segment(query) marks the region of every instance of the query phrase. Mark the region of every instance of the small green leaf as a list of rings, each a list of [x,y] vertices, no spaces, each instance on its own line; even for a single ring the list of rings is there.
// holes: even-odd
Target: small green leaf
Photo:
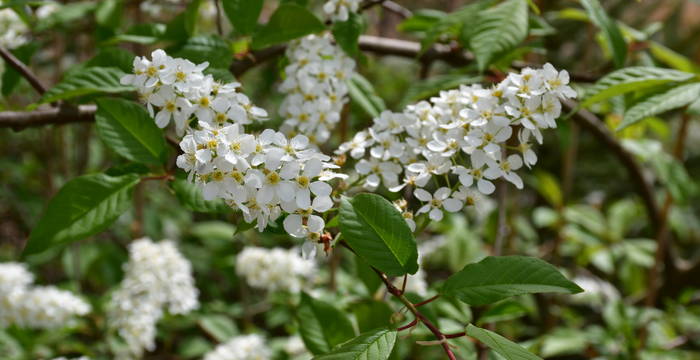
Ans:
[[[580,287],[566,279],[555,267],[537,258],[518,256],[490,256],[477,263],[467,265],[460,271],[454,274],[447,279],[441,291],[444,295],[453,296],[470,305],[486,305],[513,296],[527,294],[547,292],[568,293],[577,293],[583,291]]]
[[[124,0],[102,0],[99,4],[95,12],[95,16],[97,24],[110,29],[117,29],[121,23],[124,10]]]
[[[616,68],[623,68],[627,54],[627,45],[623,36],[618,26],[607,14],[598,0],[580,0],[590,19],[597,27],[601,29],[604,35],[605,39],[613,54],[612,58]]]
[[[390,325],[392,316],[394,312],[386,302],[374,300],[368,300],[352,305],[352,310],[356,318],[359,330],[363,332],[382,327],[386,327]],[[374,278],[378,278],[376,274]]]
[[[254,49],[258,49],[298,38],[302,36],[322,31],[325,27],[321,21],[307,9],[296,4],[290,3],[285,3],[280,5],[277,9],[271,16],[267,24],[258,29],[254,36],[252,45]]]
[[[201,63],[208,61],[211,67],[227,69],[233,60],[233,54],[229,45],[226,41],[219,36],[215,35],[203,35],[190,38],[179,48],[174,52],[174,56],[185,58],[195,63]]]
[[[49,15],[45,19],[40,19],[36,26],[35,31],[40,32],[45,31],[58,26],[74,24],[85,17],[96,9],[98,5],[98,2],[86,1],[81,1],[77,2],[73,2],[59,6],[57,10]]]
[[[483,11],[478,14],[477,20],[473,27],[473,31],[470,31],[469,42],[470,48],[476,57],[479,69],[482,71],[499,55],[511,50],[521,43],[526,37],[528,33],[528,6],[526,1],[522,0],[508,0],[492,8]]]
[[[92,174],[78,177],[67,182],[50,201],[46,210],[31,233],[23,255],[37,254],[52,247],[62,245],[94,235],[104,230],[129,208],[132,191],[133,187],[139,182],[139,176],[134,174],[114,177],[103,174]]]
[[[347,82],[349,94],[352,101],[356,103],[372,118],[379,116],[380,113],[386,109],[386,106],[382,98],[377,95],[375,89],[369,81],[361,75],[355,72]]]
[[[224,12],[235,30],[238,34],[245,35],[251,34],[256,28],[258,19],[263,7],[264,0],[222,0]]]
[[[172,187],[180,203],[190,210],[205,213],[227,213],[231,211],[231,208],[226,205],[224,201],[220,199],[208,201],[204,199],[199,188],[194,184],[184,179],[177,179],[172,182]]]
[[[653,67],[629,67],[612,72],[599,80],[590,88],[586,90],[584,99],[581,106],[585,107],[598,102],[623,94],[673,82],[682,82],[692,79],[696,75],[689,73],[675,70]]]
[[[700,98],[700,83],[692,83],[678,86],[664,92],[651,95],[636,103],[625,112],[623,120],[616,130],[621,130],[645,118],[657,115],[673,109],[676,109],[687,105]]]
[[[135,102],[116,98],[102,98],[97,100],[98,109],[95,116],[97,132],[101,139],[114,151],[127,159],[137,162],[156,164],[160,164],[165,154],[166,146],[162,130],[157,127],[143,106]]]
[[[466,328],[466,334],[480,341],[508,360],[541,360],[541,358],[533,354],[523,347],[494,332],[469,324]]]
[[[125,49],[114,46],[101,48],[95,56],[84,64],[87,67],[116,67],[126,73],[130,73],[133,72],[133,61],[136,55]]]
[[[359,49],[358,42],[360,35],[364,32],[365,28],[364,18],[360,15],[351,12],[347,21],[341,22],[337,22],[334,24],[332,32],[337,43],[348,55],[353,57],[359,55]]]
[[[206,315],[201,317],[198,322],[199,326],[208,334],[215,338],[218,342],[226,342],[238,334],[238,330],[235,323],[227,316],[218,314],[211,315]]]
[[[353,338],[355,334],[352,324],[345,314],[332,305],[322,301],[315,299],[302,292],[300,305],[297,310],[297,318],[299,322],[299,332],[308,350],[315,355],[327,353],[337,345],[349,339]]]
[[[105,93],[117,93],[133,91],[133,87],[120,85],[120,79],[125,73],[118,68],[106,67],[91,67],[83,70],[70,74],[55,86],[47,91],[40,100],[41,104],[54,102],[60,100],[64,100],[92,94]]]
[[[314,357],[313,360],[387,360],[391,354],[395,344],[398,331],[387,328],[381,328],[366,332],[351,340],[342,344],[327,354]]]
[[[416,241],[405,220],[392,204],[381,196],[375,194],[363,193],[351,198],[342,198],[340,212],[340,229],[345,239],[355,252],[370,265],[391,276],[400,276],[408,273],[413,274],[418,270]]]
[[[186,31],[189,36],[194,36],[196,33],[197,20],[201,4],[201,0],[191,0],[187,6],[184,13],[184,26]]]

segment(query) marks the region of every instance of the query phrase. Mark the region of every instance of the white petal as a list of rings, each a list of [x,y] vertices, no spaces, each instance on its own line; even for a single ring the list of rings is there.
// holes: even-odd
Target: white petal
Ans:
[[[427,202],[432,200],[432,197],[430,193],[423,189],[419,188],[414,191],[414,196],[420,200],[424,202]]]

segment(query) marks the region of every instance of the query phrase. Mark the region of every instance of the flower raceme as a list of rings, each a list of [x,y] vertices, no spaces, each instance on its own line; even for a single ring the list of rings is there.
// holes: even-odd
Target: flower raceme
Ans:
[[[183,152],[176,163],[201,190],[205,199],[222,199],[230,206],[241,211],[246,222],[256,222],[260,231],[285,214],[284,229],[291,235],[308,241],[302,248],[310,255],[324,232],[325,222],[322,215],[333,207],[331,179],[349,177],[336,171],[338,166],[315,146],[327,140],[346,99],[347,89],[342,79],[354,69],[354,63],[332,44],[328,35],[311,35],[291,45],[288,54],[292,62],[286,69],[287,77],[280,89],[288,94],[279,113],[286,119],[281,129],[289,135],[269,128],[256,135],[246,132],[245,125],[267,117],[266,111],[253,105],[247,97],[238,91],[239,83],[222,84],[202,72],[209,66],[171,57],[161,50],[153,51],[151,60],[139,58],[134,59],[134,74],[124,76],[121,83],[135,85],[159,127],[166,127],[172,120],[178,133],[184,134],[180,146]],[[351,141],[341,144],[335,153],[339,156],[347,154],[356,161],[355,169],[366,190],[373,190],[382,185],[395,193],[404,189],[422,203],[416,213],[425,214],[434,221],[442,220],[445,211],[457,212],[495,190],[494,180],[502,178],[522,189],[524,183],[516,171],[524,166],[530,167],[538,161],[532,146],[532,139],[542,144],[542,130],[556,127],[555,119],[561,115],[561,99],[573,98],[577,94],[568,86],[569,74],[546,63],[542,69],[527,68],[490,87],[474,85],[443,91],[436,97],[409,106],[402,112],[385,111],[375,118],[371,127],[356,134]],[[410,227],[414,230],[413,212],[408,209],[408,201],[399,206]],[[430,180],[437,185],[434,192],[426,190]]]
[[[562,113],[560,99],[575,98],[576,92],[568,86],[569,78],[567,71],[559,72],[549,63],[541,69],[524,68],[520,74],[512,73],[503,81],[489,88],[474,85],[441,92],[437,97],[408,106],[402,113],[386,111],[376,118],[370,128],[356,134],[351,141],[341,144],[336,154],[348,154],[356,160],[355,170],[364,181],[364,187],[372,191],[382,184],[395,193],[409,186],[413,191],[413,196],[423,203],[416,213],[428,213],[431,220],[438,221],[443,218],[443,211],[455,212],[475,202],[474,186],[481,194],[489,195],[495,190],[494,179],[503,178],[521,189],[524,184],[516,171],[524,165],[531,168],[538,160],[531,146],[531,138],[542,144],[542,130],[556,127],[555,119]],[[423,188],[431,181],[444,184],[432,194]],[[399,208],[407,219],[413,219],[404,202]],[[450,184],[450,176],[458,181]]]
[[[327,33],[323,35],[310,35],[292,42],[289,46],[286,53],[290,63],[285,69],[286,78],[280,86],[280,91],[287,95],[280,107],[279,113],[285,119],[281,128],[282,132],[289,135],[304,134],[309,137],[311,144],[324,144],[330,137],[331,132],[339,121],[344,106],[347,102],[348,87],[345,82],[353,73],[356,63],[350,58],[337,46],[333,44],[331,35]]]
[[[268,249],[258,247],[248,246],[241,251],[237,256],[236,261],[236,273],[245,279],[249,286],[270,291],[277,291],[281,290],[296,293],[302,290],[305,280],[309,279],[315,274],[316,270],[314,261],[300,257],[297,249],[293,249],[289,250],[281,248]]]
[[[323,7],[324,12],[328,16],[330,20],[343,22],[348,20],[351,13],[356,13],[359,9],[361,0],[327,0]]]
[[[272,351],[267,347],[265,339],[261,336],[256,334],[251,334],[234,337],[225,343],[218,346],[212,351],[206,354],[203,359],[206,360],[268,360],[272,358]]]

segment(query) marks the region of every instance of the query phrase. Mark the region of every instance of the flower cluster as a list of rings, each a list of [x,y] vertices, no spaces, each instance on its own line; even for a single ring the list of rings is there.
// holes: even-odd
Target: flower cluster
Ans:
[[[328,140],[333,129],[339,121],[344,106],[347,101],[348,90],[345,80],[351,76],[355,66],[354,60],[350,58],[337,46],[333,44],[331,34],[311,35],[292,42],[286,51],[290,63],[285,69],[286,78],[280,86],[280,91],[287,94],[280,108],[280,115],[285,119],[281,129],[284,133],[293,135],[298,133],[305,134],[313,144],[322,144]]]
[[[225,343],[218,346],[212,351],[208,353],[204,356],[204,360],[268,360],[272,358],[272,352],[266,345],[263,337],[256,334],[251,334],[249,335],[237,336]]]
[[[6,8],[4,9],[0,9],[0,46],[11,49],[21,46],[26,42],[26,34],[28,30],[27,26],[15,12],[12,8]]]
[[[332,189],[327,181],[345,177],[330,170],[336,167],[327,156],[310,147],[308,138],[300,134],[288,139],[284,134],[268,129],[257,135],[246,133],[243,126],[266,116],[265,111],[252,105],[246,96],[236,91],[239,84],[219,84],[203,73],[207,63],[196,65],[184,59],[171,58],[160,49],[152,53],[152,60],[137,58],[134,62],[134,73],[122,78],[122,83],[136,86],[152,114],[158,109],[155,118],[158,126],[164,127],[173,119],[180,132],[186,133],[180,144],[183,154],[178,157],[177,165],[188,173],[188,178],[201,188],[205,199],[224,199],[232,208],[241,210],[247,223],[256,222],[260,232],[284,212],[291,214],[285,219],[284,228],[293,236],[315,241],[320,238],[325,224],[323,219],[313,212],[325,212],[333,206]],[[188,125],[191,116],[198,120],[194,126]]]
[[[195,286],[189,261],[181,255],[173,242],[167,240],[156,243],[147,238],[142,238],[131,243],[129,247],[129,260],[125,267],[125,278],[112,296],[109,306],[108,320],[111,327],[117,330],[128,346],[130,354],[117,354],[121,357],[128,358],[133,356],[140,357],[145,349],[151,351],[155,346],[156,324],[162,316],[165,308],[172,314],[186,314],[198,307],[198,291]]]
[[[42,329],[57,328],[66,325],[70,319],[77,315],[85,315],[91,310],[90,305],[70,292],[49,286],[30,287],[34,280],[32,274],[27,271],[24,264],[14,263],[0,264],[0,328],[12,325],[22,327]]]
[[[455,212],[475,202],[474,185],[481,194],[490,194],[496,189],[493,180],[503,178],[522,189],[523,183],[516,171],[524,164],[529,167],[536,163],[537,157],[532,149],[531,137],[542,143],[542,130],[556,127],[555,119],[562,113],[560,99],[573,98],[577,94],[568,85],[569,77],[566,71],[559,72],[549,63],[541,69],[524,68],[520,74],[512,73],[503,81],[489,88],[474,85],[441,92],[437,97],[408,106],[403,113],[383,112],[368,130],[357,133],[352,140],[341,145],[336,154],[349,153],[352,158],[359,159],[354,168],[364,180],[364,187],[375,190],[381,183],[391,191],[397,192],[409,186],[413,189],[413,196],[423,203],[416,213],[428,213],[431,220],[440,221],[444,211]],[[424,189],[432,179],[441,184],[432,194]],[[407,219],[412,218],[412,212],[402,208]],[[507,141],[512,141],[508,147],[514,149],[513,154],[505,150]],[[516,131],[518,137],[511,140]]]
[[[314,275],[316,271],[315,264],[312,260],[308,260],[301,257],[296,249],[288,249],[279,248],[269,249],[257,247],[247,247],[237,255],[236,264],[236,273],[240,276],[244,277],[248,285],[253,287],[270,291],[277,291],[281,290],[295,293],[300,291],[305,281]]]
[[[329,18],[334,21],[347,21],[351,12],[357,12],[360,6],[361,0],[329,0],[324,4],[323,9],[324,11]]]
[[[122,84],[136,87],[142,101],[146,104],[151,115],[160,128],[164,128],[173,120],[177,133],[182,135],[189,126],[189,120],[193,117],[197,119],[199,126],[207,126],[213,129],[222,127],[234,123],[244,125],[256,120],[264,120],[267,116],[265,110],[252,105],[248,97],[238,91],[240,83],[220,83],[210,75],[205,75],[203,71],[208,67],[208,63],[195,64],[186,59],[169,57],[163,50],[158,49],[152,52],[150,61],[144,57],[136,57],[133,62],[134,74],[125,75],[121,80]]]

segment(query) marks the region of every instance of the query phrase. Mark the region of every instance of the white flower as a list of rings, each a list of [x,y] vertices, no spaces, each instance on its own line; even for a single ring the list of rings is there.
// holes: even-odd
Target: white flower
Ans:
[[[285,249],[279,248],[269,249],[257,247],[246,247],[236,256],[236,273],[243,278],[249,286],[270,291],[287,291],[295,293],[301,291],[304,285],[316,272],[315,262],[301,257],[298,249]]]
[[[450,197],[451,191],[449,188],[443,187],[438,189],[437,189],[433,195],[423,189],[419,188],[414,191],[414,196],[423,202],[427,202],[417,212],[417,214],[428,213],[431,220],[436,221],[442,220],[443,216],[443,209],[449,212],[455,212],[461,210],[463,204],[460,200]]]
[[[204,355],[204,360],[268,360],[272,358],[272,352],[265,343],[265,339],[259,335],[253,334],[248,335],[238,336],[231,339],[225,343],[217,346],[214,350]]]
[[[342,22],[348,20],[350,12],[357,12],[359,8],[360,0],[328,0],[323,7],[324,12],[334,21],[338,21]]]

